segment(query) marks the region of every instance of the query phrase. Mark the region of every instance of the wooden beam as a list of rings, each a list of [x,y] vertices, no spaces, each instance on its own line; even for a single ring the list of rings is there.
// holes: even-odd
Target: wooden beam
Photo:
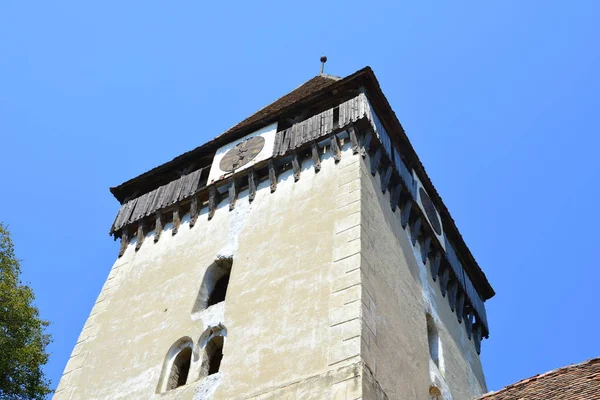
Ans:
[[[275,192],[277,187],[277,173],[273,160],[270,160],[268,165],[269,175],[270,185],[270,189],[271,193]]]
[[[251,202],[255,199],[257,182],[258,178],[254,169],[250,169],[248,176],[249,194],[248,198],[250,203]]]
[[[338,163],[341,159],[341,152],[339,142],[337,136],[334,134],[330,136],[331,148],[331,150],[335,163]]]
[[[390,163],[383,174],[380,176],[381,184],[381,190],[383,194],[387,191],[388,187],[392,174],[392,164]]]
[[[361,154],[364,159],[368,153],[370,149],[370,145],[372,137],[372,132],[370,129],[365,135],[363,139],[362,144]]]
[[[449,265],[444,265],[442,268],[440,279],[440,286],[441,292],[443,297],[446,297],[447,290],[450,273],[450,269]]]
[[[431,241],[432,241],[431,237],[427,237],[423,242],[421,246],[421,258],[423,263],[426,264],[427,259],[430,251],[431,245]]]
[[[411,242],[413,246],[415,245],[420,232],[422,223],[422,219],[419,217],[412,226],[411,231]]]
[[[119,257],[123,256],[124,253],[129,243],[129,240],[128,227],[126,226],[122,229],[121,234],[121,239],[120,248],[118,256]]]
[[[441,252],[437,251],[432,262],[431,261],[430,267],[433,281],[435,282],[436,281],[438,276],[441,263]]]
[[[393,212],[395,211],[398,205],[402,187],[402,184],[398,183],[393,186],[391,191],[390,202],[391,208]]]
[[[292,154],[292,164],[294,180],[296,182],[300,179],[301,171],[301,167],[297,152],[294,151]]]
[[[195,225],[198,218],[199,213],[198,206],[198,198],[195,194],[191,199],[190,210],[190,229]]]
[[[379,165],[381,158],[382,153],[380,148],[378,148],[375,153],[370,159],[371,175],[375,176],[379,168]]]
[[[359,144],[358,142],[357,135],[355,127],[352,124],[348,129],[352,147],[352,153],[354,154],[358,154],[359,152]]]
[[[477,354],[480,354],[481,349],[482,331],[482,325],[478,319],[474,324],[473,335],[474,343]]]
[[[410,216],[412,205],[412,200],[408,199],[404,205],[402,209],[401,220],[401,225],[404,230],[407,227]]]
[[[469,307],[465,307],[465,320],[464,318],[465,323],[465,327],[467,334],[469,341],[472,337],[472,331],[473,327],[472,318],[473,313],[471,308]]]
[[[178,233],[180,225],[181,220],[180,219],[180,208],[179,204],[175,204],[175,206],[173,210],[173,224],[172,235],[176,235]]]
[[[215,213],[217,205],[217,199],[218,193],[216,188],[214,185],[209,187],[209,193],[208,214],[208,220],[212,219]]]
[[[459,287],[458,294],[456,310],[456,314],[459,324],[462,323],[463,317],[465,299],[465,295],[464,291],[460,288]]]
[[[139,251],[142,245],[145,238],[146,229],[145,222],[141,220],[138,225],[137,234],[137,240],[135,248],[135,251]]]
[[[454,279],[453,279],[449,282],[448,289],[448,300],[450,305],[451,311],[455,312],[456,306],[458,288],[458,284],[456,280]]]
[[[154,238],[154,243],[158,242],[161,236],[163,229],[163,216],[161,210],[157,211],[155,215],[156,217],[155,231]]]
[[[236,179],[231,178],[233,179],[230,179],[230,185],[228,190],[229,206],[229,211],[230,211],[234,210],[238,195],[239,189],[239,184]]]
[[[321,170],[321,164],[319,150],[318,144],[314,141],[311,144],[311,150],[313,165],[316,174],[317,173]]]

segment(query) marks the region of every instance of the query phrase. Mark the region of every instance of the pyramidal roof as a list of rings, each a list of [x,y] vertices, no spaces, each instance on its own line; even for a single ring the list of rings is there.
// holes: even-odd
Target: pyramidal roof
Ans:
[[[217,149],[276,121],[283,115],[294,116],[296,112],[310,107],[319,102],[345,95],[354,95],[361,91],[367,92],[370,102],[379,113],[379,117],[386,126],[396,147],[404,149],[403,155],[408,167],[414,169],[421,177],[426,190],[439,206],[442,217],[448,222],[446,234],[453,242],[471,267],[468,272],[479,293],[484,301],[496,294],[464,241],[443,201],[430,180],[417,154],[411,144],[401,124],[383,92],[371,68],[367,66],[343,78],[323,74],[319,74],[227,130],[206,143],[115,187],[109,189],[122,205],[129,199],[139,196],[179,178],[184,170],[188,173],[211,163]]]
[[[325,74],[321,74],[314,77],[296,88],[289,93],[281,97],[270,104],[262,108],[252,115],[235,125],[223,134],[221,135],[226,135],[230,132],[238,130],[262,120],[262,119],[279,113],[286,108],[323,89],[340,80],[341,78]]]

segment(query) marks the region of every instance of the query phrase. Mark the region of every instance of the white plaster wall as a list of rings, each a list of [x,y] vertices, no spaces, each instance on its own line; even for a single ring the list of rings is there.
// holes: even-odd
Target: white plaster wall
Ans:
[[[429,387],[433,384],[439,388],[445,400],[463,400],[472,399],[486,392],[486,388],[480,361],[472,342],[467,340],[463,325],[459,324],[446,299],[441,296],[439,282],[433,282],[428,265],[424,265],[421,261],[419,245],[412,247],[408,230],[402,229],[400,221],[400,208],[393,213],[390,206],[389,193],[381,194],[379,175],[372,177],[366,164],[362,162],[362,248],[363,298],[363,314],[371,320],[376,329],[363,329],[363,357],[373,376],[371,380],[377,383],[371,387],[380,387],[389,400],[404,399],[429,399]],[[437,326],[440,340],[440,368],[436,366],[429,354],[426,319],[426,313],[431,314]],[[383,398],[379,392],[365,390],[365,399]]]
[[[347,190],[352,180],[358,180],[358,173],[343,174],[342,168],[359,159],[345,147],[342,162],[336,165],[328,154],[323,156],[321,170],[317,175],[309,162],[303,163],[301,179],[295,183],[290,170],[280,176],[277,191],[271,194],[267,181],[260,184],[254,202],[248,203],[247,191],[241,193],[233,211],[229,211],[227,199],[220,203],[213,219],[209,222],[204,208],[194,228],[189,228],[189,215],[184,216],[178,233],[174,236],[168,223],[158,243],[154,243],[151,231],[139,251],[135,252],[135,240],[130,243],[123,257],[117,260],[83,330],[55,395],[55,399],[234,399],[249,398],[354,399],[360,396],[361,370],[354,365],[336,362],[338,353],[331,355],[330,306],[335,275],[332,271],[336,224],[347,211],[331,212],[340,186]],[[192,337],[195,349],[205,329],[220,323],[228,328],[220,374],[197,380],[200,350],[194,351],[188,385],[157,395],[159,380],[167,352],[176,341],[185,336]],[[233,264],[226,302],[195,314],[191,313],[206,268],[221,256],[233,256]],[[358,345],[354,359],[358,364]]]

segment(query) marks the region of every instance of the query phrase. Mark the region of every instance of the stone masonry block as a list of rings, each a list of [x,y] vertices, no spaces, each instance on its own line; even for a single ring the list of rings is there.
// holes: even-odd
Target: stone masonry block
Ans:
[[[338,208],[338,209],[355,202],[360,202],[361,200],[361,191],[358,189],[349,192],[345,191],[344,191],[336,196],[336,204]]]
[[[358,269],[347,273],[334,280],[332,287],[332,292],[335,293],[349,288],[353,286],[360,285],[361,279],[361,271]]]
[[[335,233],[339,233],[354,227],[360,225],[360,209],[342,217],[335,221]],[[345,208],[352,206],[352,204],[339,210],[340,213],[343,213]],[[361,204],[357,202],[360,205]]]
[[[357,269],[361,267],[360,261],[361,261],[361,254],[356,254],[351,256],[335,262],[331,265],[334,273],[334,277],[341,276],[349,272]]]
[[[360,301],[361,297],[361,286],[354,286],[348,289],[332,294],[330,304],[331,308],[336,308],[341,307],[352,302],[356,302]]]
[[[360,336],[362,331],[362,324],[360,319],[358,318],[336,325],[331,328],[333,339],[340,342],[348,340]]]
[[[335,246],[333,253],[333,260],[336,261],[342,260],[353,255],[360,253],[361,247],[361,242],[359,238],[358,238],[351,241],[339,244]]]
[[[350,339],[332,347],[329,351],[329,365],[337,364],[338,363],[360,355],[360,345],[361,341],[360,337],[355,337],[357,338]]]
[[[340,307],[334,308],[329,311],[329,322],[330,326],[334,326],[360,317],[361,313],[361,305],[359,301],[355,302],[349,303]]]

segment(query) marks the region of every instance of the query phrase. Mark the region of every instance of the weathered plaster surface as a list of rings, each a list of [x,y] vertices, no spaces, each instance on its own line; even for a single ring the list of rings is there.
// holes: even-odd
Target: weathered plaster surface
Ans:
[[[391,212],[388,194],[381,194],[378,176],[373,179],[360,155],[354,155],[346,143],[340,163],[335,163],[329,154],[323,154],[321,172],[315,173],[309,160],[303,163],[300,181],[294,182],[291,170],[280,175],[276,192],[271,194],[267,180],[259,185],[254,202],[250,203],[246,191],[241,192],[232,212],[226,199],[220,203],[212,221],[208,221],[206,208],[202,210],[194,228],[189,228],[189,216],[185,215],[178,233],[172,236],[168,223],[158,243],[147,239],[137,253],[134,240],[114,265],[74,349],[54,399],[331,399],[338,400],[377,399],[428,399],[428,387],[434,383],[444,394],[444,399],[470,399],[486,390],[478,355],[427,271],[400,225],[399,211]],[[187,385],[165,393],[160,393],[159,381],[170,346],[188,335],[193,341],[194,351]],[[219,258],[233,258],[233,263],[226,301],[203,310],[194,308],[206,269]],[[199,375],[204,331],[220,325],[226,329],[220,373],[203,378]],[[429,359],[425,313],[429,312],[438,324],[443,358],[440,369]]]
[[[252,398],[351,399],[360,398],[359,338],[360,330],[351,324],[331,326],[336,314],[330,310],[343,295],[346,300],[359,292],[343,285],[341,276],[360,266],[356,257],[349,262],[351,253],[359,251],[356,233],[344,228],[352,223],[345,219],[351,210],[342,206],[349,199],[350,187],[358,188],[359,173],[350,165],[358,163],[358,157],[345,148],[341,163],[336,164],[328,154],[323,155],[321,172],[315,173],[309,161],[304,163],[300,180],[295,183],[291,171],[281,174],[276,193],[270,193],[268,182],[260,183],[254,202],[249,203],[247,192],[240,192],[234,211],[229,211],[227,199],[221,202],[212,220],[208,221],[206,208],[202,210],[195,226],[189,229],[189,216],[184,216],[177,235],[171,235],[171,225],[167,224],[159,242],[153,243],[151,231],[139,251],[135,252],[135,240],[130,243],[124,255],[115,264],[83,330],[54,399],[241,399]],[[198,380],[199,351],[195,349],[187,385],[165,393],[157,393],[159,380],[168,351],[181,337],[190,336],[196,347],[203,332],[209,327],[222,324],[227,330],[220,373]],[[199,312],[192,312],[206,269],[219,257],[233,257],[233,263],[226,301]],[[341,209],[333,211],[332,204],[336,198]],[[356,314],[361,310],[355,301],[352,312]]]
[[[472,341],[467,340],[464,326],[459,324],[446,299],[440,294],[439,282],[433,282],[428,264],[424,265],[421,261],[419,243],[413,248],[409,235],[409,229],[402,229],[400,221],[400,208],[393,213],[389,204],[389,192],[382,194],[379,175],[372,177],[365,163],[361,163],[362,177],[361,181],[362,199],[361,217],[362,231],[362,247],[363,315],[371,320],[375,330],[366,323],[363,329],[362,356],[373,376],[365,378],[365,399],[429,399],[429,386],[434,385],[441,391],[444,400],[462,400],[471,399],[485,392],[486,388],[480,361]],[[429,356],[426,319],[427,312],[432,316],[438,329],[440,341],[440,367],[436,366]],[[369,387],[379,387],[379,393],[371,389],[372,395],[368,397]]]

